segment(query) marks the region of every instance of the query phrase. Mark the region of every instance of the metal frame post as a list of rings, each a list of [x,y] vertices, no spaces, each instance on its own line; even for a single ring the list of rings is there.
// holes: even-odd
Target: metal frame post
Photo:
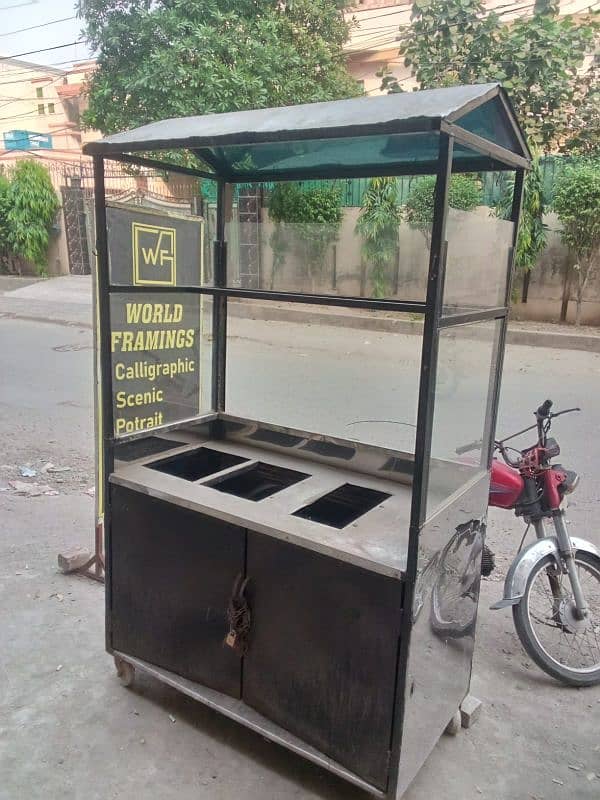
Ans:
[[[213,315],[212,329],[213,341],[212,368],[212,411],[221,412],[225,410],[227,326],[227,293],[214,295],[212,311]],[[226,189],[225,179],[219,179],[217,193],[217,210],[216,239],[214,245],[214,283],[216,288],[225,288],[227,281],[227,257],[225,237]]]
[[[490,467],[493,455],[493,441],[496,429],[500,395],[501,381],[504,359],[508,320],[508,312],[502,317],[500,333],[498,338],[495,377],[492,391],[491,408],[489,415],[489,428],[485,428],[489,438],[489,447],[487,455],[487,466]],[[509,308],[512,289],[512,282],[514,274],[514,265],[519,232],[519,222],[524,193],[525,169],[517,169],[515,175],[512,204],[510,217],[514,225],[512,245],[508,261],[505,297],[505,307]]]
[[[415,463],[413,485],[411,515],[411,531],[418,531],[425,517],[428,482],[428,469],[431,443],[436,379],[438,330],[443,298],[447,244],[445,239],[449,188],[452,173],[453,137],[449,135],[442,135],[439,155],[432,232],[425,319],[422,348],[417,425],[415,444]],[[409,571],[411,557],[409,547]]]
[[[395,795],[398,781],[404,720],[405,685],[408,674],[413,601],[418,559],[419,535],[425,517],[434,404],[437,358],[438,327],[441,311],[446,254],[445,238],[449,185],[451,181],[454,138],[448,134],[442,134],[439,151],[427,289],[425,318],[422,345],[420,378],[412,494],[411,516],[401,631],[399,665],[397,677],[390,780],[390,791]]]
[[[109,264],[106,213],[104,158],[100,156],[93,156],[94,174],[94,199],[96,222],[96,231],[98,311],[98,339],[100,354],[99,360],[100,376],[101,418],[99,422],[100,448],[101,489],[103,500],[103,521],[105,552],[105,567],[109,572],[111,555],[110,538],[110,514],[109,477],[114,467],[113,442],[114,421],[113,416],[110,303],[109,284]],[[107,648],[111,648],[111,605],[112,601],[110,581],[106,581],[106,640]]]

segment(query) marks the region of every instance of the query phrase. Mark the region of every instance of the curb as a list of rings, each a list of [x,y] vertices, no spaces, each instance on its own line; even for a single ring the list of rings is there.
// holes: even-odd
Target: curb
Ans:
[[[418,319],[411,321],[392,317],[370,316],[366,313],[361,314],[315,311],[308,308],[296,307],[267,306],[263,303],[232,300],[228,303],[228,313],[233,316],[259,320],[296,322],[311,325],[324,325],[369,331],[414,335],[422,335],[422,322]],[[514,345],[563,349],[600,353],[600,336],[581,334],[544,331],[522,330],[518,328],[510,328],[510,322],[507,334],[507,344]]]
[[[577,350],[594,353],[600,353],[600,336],[554,332],[531,331],[515,329],[510,329],[510,322],[507,333],[507,344],[538,347],[543,347],[555,349]]]
[[[334,309],[326,312],[290,304],[286,306],[249,301],[229,300],[228,313],[234,317],[268,321],[277,321],[297,323],[308,325],[343,327],[350,329],[411,335],[422,335],[422,323],[419,318],[412,321],[390,317],[341,312]],[[528,330],[510,327],[510,322],[507,334],[507,344],[511,345],[582,351],[592,353],[600,353],[600,336],[583,334]],[[0,307],[0,318],[14,319],[88,329],[93,329],[92,321],[67,319],[47,315],[8,310]]]

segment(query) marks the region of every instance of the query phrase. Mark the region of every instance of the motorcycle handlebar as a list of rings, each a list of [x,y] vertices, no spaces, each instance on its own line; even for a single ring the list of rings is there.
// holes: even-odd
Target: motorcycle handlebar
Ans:
[[[510,440],[538,427],[538,432],[542,426],[543,420],[548,419],[550,420],[567,413],[578,412],[582,409],[578,407],[570,408],[554,413],[550,413],[553,404],[552,400],[548,399],[536,410],[535,415],[537,420],[535,424],[515,433],[494,442],[495,449],[499,451],[506,462],[512,466],[518,467],[518,461],[511,459],[506,452],[505,443]],[[482,448],[484,440],[480,439],[459,447],[455,451],[457,455],[461,455],[473,450]]]

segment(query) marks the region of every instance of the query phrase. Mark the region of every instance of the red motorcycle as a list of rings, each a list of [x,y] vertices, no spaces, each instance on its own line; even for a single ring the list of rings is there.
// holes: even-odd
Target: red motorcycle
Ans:
[[[558,443],[548,436],[553,418],[581,409],[575,408],[551,413],[552,401],[546,400],[535,412],[536,424],[494,443],[504,463],[495,457],[492,464],[489,505],[512,510],[527,523],[519,554],[511,566],[505,581],[503,599],[493,605],[492,609],[512,607],[515,626],[523,647],[540,668],[559,681],[574,686],[587,686],[600,683],[600,551],[590,542],[569,535],[565,515],[567,496],[577,488],[579,477],[576,473],[550,461],[561,453]],[[537,429],[538,440],[534,446],[518,451],[505,443],[533,429]],[[486,546],[483,553],[483,570],[489,574],[493,556]],[[530,526],[534,528],[537,540],[523,550],[523,544]],[[458,448],[457,453],[462,454],[481,446],[480,442]],[[555,531],[549,535],[546,525],[550,520]]]

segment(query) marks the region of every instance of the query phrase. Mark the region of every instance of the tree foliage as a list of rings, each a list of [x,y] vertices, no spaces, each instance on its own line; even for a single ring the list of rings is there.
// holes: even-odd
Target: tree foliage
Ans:
[[[411,67],[420,88],[476,83],[480,74],[491,68],[494,50],[498,43],[500,30],[500,20],[494,12],[488,14],[482,0],[413,0],[410,26],[400,30],[401,53],[404,57],[405,66]]]
[[[8,197],[10,186],[9,180],[4,175],[0,174],[0,259],[5,259],[9,254],[8,223]]]
[[[404,209],[404,216],[411,227],[421,231],[430,245],[431,230],[433,222],[436,181],[436,176],[427,176],[416,183],[411,190]],[[465,211],[471,211],[482,202],[482,189],[479,180],[468,174],[457,174],[452,176],[448,192],[448,201],[449,207]]]
[[[343,216],[341,201],[341,190],[332,184],[313,187],[305,187],[292,183],[277,183],[274,188],[269,199],[269,215],[275,226],[271,241],[274,257],[274,272],[282,266],[286,254],[295,236],[302,243],[309,274],[314,281],[322,270],[328,248],[337,240]]]
[[[347,72],[342,48],[350,33],[342,13],[344,3],[337,0],[136,0],[79,0],[78,9],[91,45],[98,50],[98,67],[89,85],[89,106],[85,119],[89,125],[107,133],[129,128],[163,118],[283,105],[348,97],[360,93],[357,85]]]
[[[559,147],[562,153],[600,159],[600,55],[596,55],[595,60],[588,72],[582,78],[573,105],[569,108],[568,127],[564,138]]]
[[[519,230],[515,255],[515,268],[524,271],[529,271],[533,269],[546,244],[546,227],[543,221],[546,205],[544,201],[544,193],[543,178],[539,156],[533,160],[531,169],[524,183],[523,198]],[[496,207],[496,215],[509,220],[512,207],[514,190],[514,177],[507,181],[505,189]]]
[[[362,206],[356,225],[356,231],[363,239],[362,254],[367,263],[371,265],[370,279],[372,284],[374,297],[383,298],[390,295],[390,272],[397,260],[399,241],[399,227],[401,216],[401,211],[398,200],[398,182],[396,178],[388,177],[371,178],[363,197]]]
[[[590,259],[600,251],[600,166],[592,164],[584,164],[568,170],[557,181],[554,199],[554,207],[563,226],[562,239],[580,259]]]
[[[599,164],[588,163],[566,171],[558,180],[554,198],[554,207],[563,226],[561,237],[574,254],[576,260],[573,268],[577,276],[577,303],[576,324],[580,324],[583,296],[588,282],[591,276],[598,268],[600,259],[600,168]]]
[[[537,148],[550,150],[572,133],[574,109],[585,102],[591,87],[579,71],[598,34],[597,18],[592,17],[585,21],[577,21],[569,16],[559,16],[559,0],[537,0],[532,14],[519,17],[506,25],[500,13],[488,12],[482,0],[413,0],[411,26],[401,30],[401,52],[421,88],[467,83],[500,81],[508,91],[530,142]],[[388,91],[401,89],[400,83],[387,75],[383,82]]]
[[[20,160],[14,168],[4,199],[6,211],[6,242],[11,255],[32,263],[43,273],[46,267],[50,231],[59,207],[59,202],[47,170],[43,165],[30,160]]]

